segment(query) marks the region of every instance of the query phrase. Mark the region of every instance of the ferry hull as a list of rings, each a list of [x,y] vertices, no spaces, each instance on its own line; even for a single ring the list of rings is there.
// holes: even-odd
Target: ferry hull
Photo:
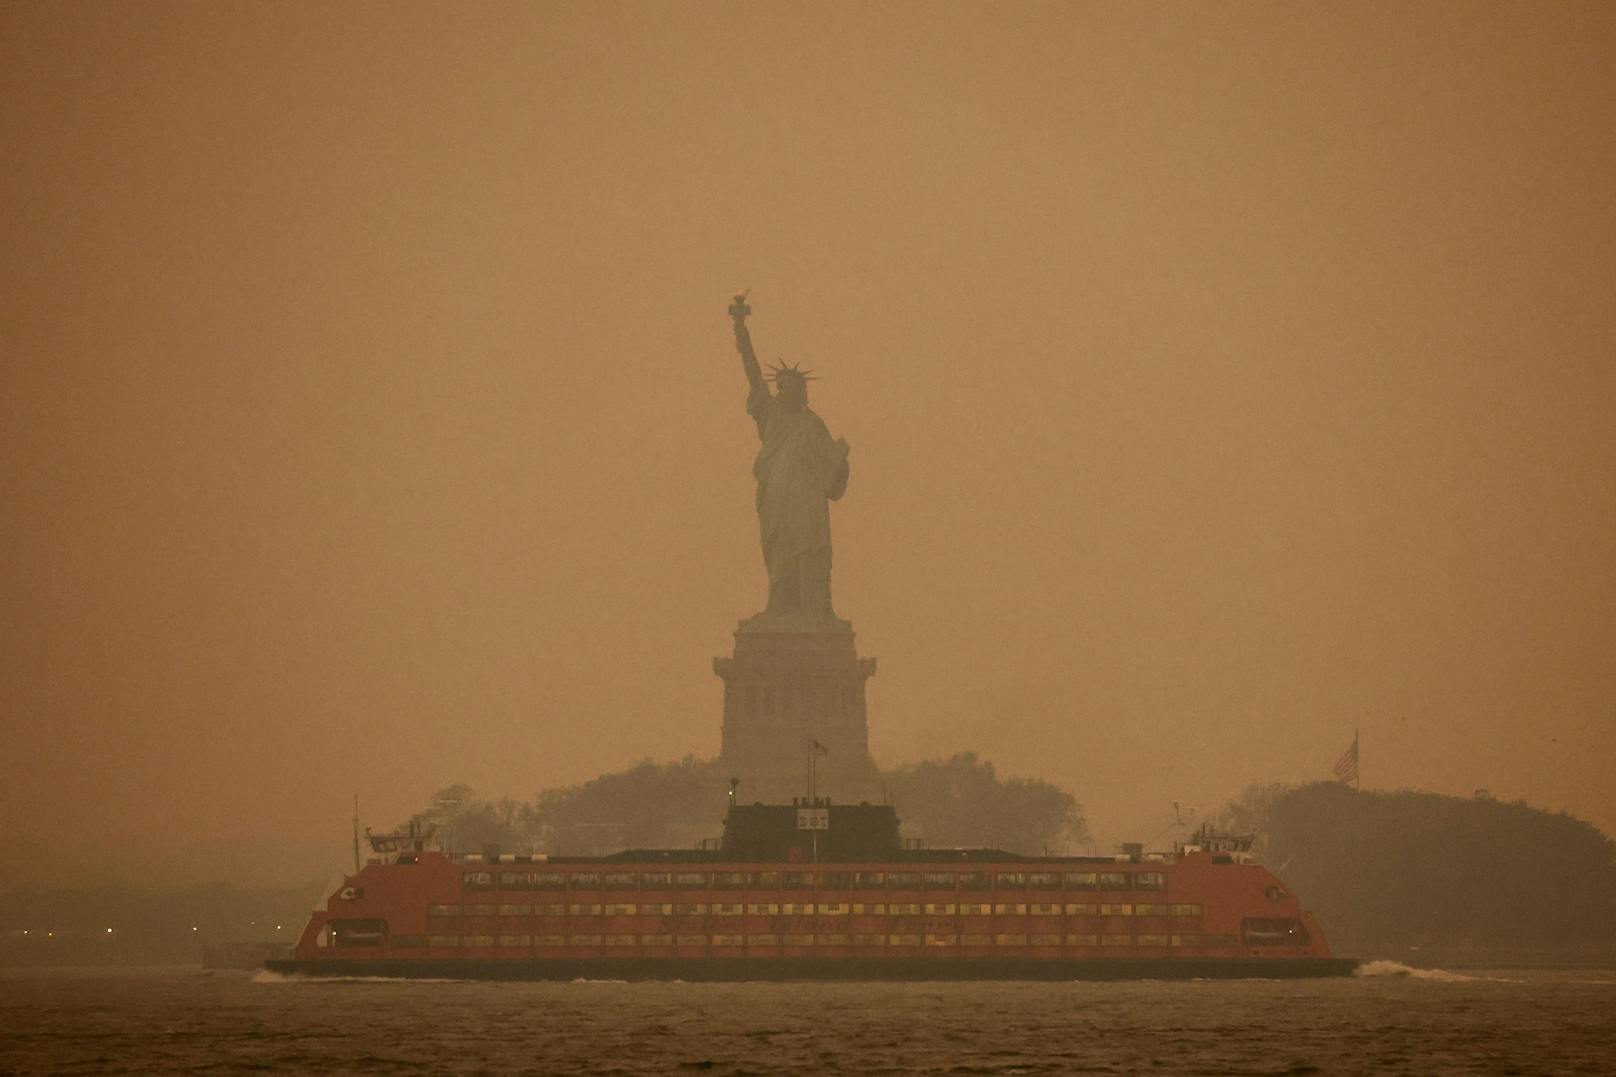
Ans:
[[[776,981],[945,981],[978,980],[1021,981],[1247,979],[1287,979],[1349,976],[1359,963],[1353,958],[1294,958],[1278,959],[1209,957],[1205,958],[1051,959],[1015,958],[954,959],[906,958],[695,958],[673,959],[611,958],[486,960],[482,959],[361,959],[269,960],[264,966],[272,972],[320,977],[373,977],[428,979],[560,981],[587,980],[717,982]]]

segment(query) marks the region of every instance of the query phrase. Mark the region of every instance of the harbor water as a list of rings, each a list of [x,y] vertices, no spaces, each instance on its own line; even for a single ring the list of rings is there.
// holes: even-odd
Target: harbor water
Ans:
[[[0,1072],[27,1074],[307,1072],[415,1074],[737,1074],[1360,1073],[1608,1073],[1616,1071],[1616,973],[1608,971],[1510,971],[1452,973],[1373,961],[1352,978],[1307,981],[852,984],[521,983],[312,980],[268,974],[177,969],[0,971]]]

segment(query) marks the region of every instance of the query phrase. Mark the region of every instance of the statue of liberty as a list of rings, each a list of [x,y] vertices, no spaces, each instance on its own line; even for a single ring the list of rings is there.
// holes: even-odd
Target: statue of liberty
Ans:
[[[832,553],[828,502],[842,497],[849,476],[847,440],[832,439],[824,422],[808,406],[807,384],[813,374],[793,366],[772,367],[766,378],[757,360],[744,319],[752,311],[740,294],[730,308],[737,346],[749,384],[747,409],[756,424],[761,446],[755,459],[756,503],[769,586],[767,609],[742,626],[757,629],[791,629],[846,630],[847,623],[837,618],[832,607],[830,584]]]

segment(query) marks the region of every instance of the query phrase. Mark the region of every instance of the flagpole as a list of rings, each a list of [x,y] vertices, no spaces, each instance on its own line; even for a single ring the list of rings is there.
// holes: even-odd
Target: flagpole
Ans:
[[[809,792],[810,806],[816,806],[816,769],[817,743],[811,739],[809,749]]]
[[[1354,779],[1354,785],[1355,791],[1361,792],[1361,754],[1359,742],[1360,731],[1356,726],[1355,731],[1353,750],[1355,766]]]
[[[816,771],[818,744],[816,740],[811,737],[808,751],[809,755],[809,792],[810,808],[817,808]],[[811,863],[817,864],[817,828],[810,831],[811,837]]]

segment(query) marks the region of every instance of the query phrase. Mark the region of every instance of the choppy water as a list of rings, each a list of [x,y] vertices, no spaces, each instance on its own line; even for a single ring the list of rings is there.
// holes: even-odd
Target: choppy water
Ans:
[[[1377,962],[1352,979],[1283,982],[850,984],[515,983],[299,980],[264,974],[163,970],[0,972],[0,1071],[22,1073],[229,1072],[707,1074],[1386,1073],[1616,1073],[1616,972],[1447,973]]]

